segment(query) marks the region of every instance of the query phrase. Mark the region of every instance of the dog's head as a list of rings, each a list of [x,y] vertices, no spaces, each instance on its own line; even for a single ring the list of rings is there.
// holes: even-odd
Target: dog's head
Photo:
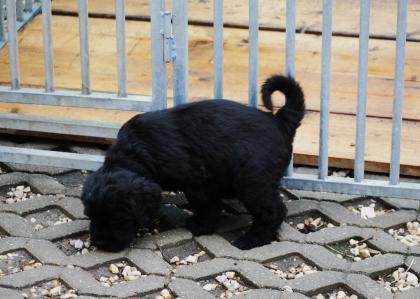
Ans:
[[[156,184],[128,170],[106,170],[103,166],[101,168],[89,176],[85,183],[82,194],[82,199],[85,209],[85,213],[90,219],[90,232],[92,243],[101,249],[112,251],[119,251],[129,246],[129,245],[136,235],[139,228],[149,227],[152,223],[159,210],[161,195],[161,188]]]

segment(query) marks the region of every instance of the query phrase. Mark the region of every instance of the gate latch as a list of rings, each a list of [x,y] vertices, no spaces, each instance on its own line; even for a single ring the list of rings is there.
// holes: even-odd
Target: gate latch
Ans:
[[[176,58],[176,46],[173,33],[172,30],[172,13],[169,11],[164,11],[162,12],[163,22],[163,29],[161,32],[164,38],[164,62],[169,63],[173,62]]]

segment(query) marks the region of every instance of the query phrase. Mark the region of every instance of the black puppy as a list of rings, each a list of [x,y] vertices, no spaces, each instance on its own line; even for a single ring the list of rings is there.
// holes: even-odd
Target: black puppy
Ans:
[[[304,96],[299,84],[292,79],[281,76],[272,76],[263,84],[261,92],[264,106],[272,112],[265,112],[226,100],[208,100],[178,106],[170,109],[137,115],[122,126],[115,141],[108,151],[103,166],[87,178],[82,196],[86,214],[91,220],[90,232],[93,243],[106,250],[118,251],[127,247],[136,235],[139,228],[149,227],[158,213],[162,190],[183,191],[196,214],[187,220],[187,228],[195,235],[211,234],[216,230],[221,209],[221,198],[237,197],[245,206],[254,219],[250,230],[234,243],[238,248],[248,249],[269,243],[277,237],[277,232],[288,211],[277,193],[279,182],[290,161],[295,133],[304,115]],[[273,115],[271,95],[274,91],[280,91],[286,95],[286,104]]]

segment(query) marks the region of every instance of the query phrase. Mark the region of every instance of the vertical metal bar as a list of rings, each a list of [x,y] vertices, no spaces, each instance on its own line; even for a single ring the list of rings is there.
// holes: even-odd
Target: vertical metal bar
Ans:
[[[404,73],[405,51],[406,40],[407,18],[407,0],[398,0],[397,32],[396,37],[396,54],[395,67],[394,90],[393,120],[392,135],[391,161],[390,166],[390,184],[395,185],[399,183],[400,169],[400,150],[401,138],[402,118],[403,110],[404,88]]]
[[[165,4],[163,0],[153,0],[151,3],[151,33],[152,41],[151,45],[152,57],[152,91],[153,109],[156,110],[164,109],[166,106],[167,94],[166,71],[166,67],[164,59],[164,54],[163,17],[163,12],[165,8]]]
[[[331,46],[332,24],[332,0],[323,0],[323,19],[322,42],[322,64],[321,87],[321,99],[320,122],[320,132],[319,155],[318,175],[320,179],[326,179],[328,175],[328,142],[329,120],[329,105],[330,89],[331,67]]]
[[[249,63],[248,68],[249,78],[249,82],[248,86],[249,90],[249,105],[256,108],[258,99],[257,100],[258,92],[258,41],[259,19],[259,0],[249,0]]]
[[[368,56],[369,34],[371,0],[360,0],[360,29],[359,40],[358,83],[358,92],[357,115],[356,138],[355,165],[354,163],[354,180],[357,182],[361,182],[364,178],[364,167],[365,141],[366,119],[366,104],[368,72]]]
[[[22,22],[24,19],[24,0],[16,0],[16,11],[17,21]]]
[[[188,98],[188,0],[177,0],[173,2],[173,31],[176,48],[176,58],[174,62],[173,69],[174,74],[173,77],[173,83],[174,105],[178,105],[187,102]]]
[[[26,0],[25,2],[25,6],[24,11],[27,12],[32,12],[33,10],[33,0]]]
[[[4,40],[5,38],[4,21],[5,17],[4,12],[4,0],[0,0],[0,41]]]
[[[45,78],[45,89],[48,93],[54,91],[54,72],[53,55],[52,32],[52,25],[51,18],[52,20],[51,5],[51,0],[42,0],[42,10],[43,32],[44,58]]]
[[[296,4],[295,0],[287,0],[286,5],[286,52],[285,50],[286,56],[286,63],[285,72],[288,77],[295,77],[295,43],[296,21]],[[293,176],[293,152],[287,171],[287,176]]]
[[[223,0],[213,0],[213,16],[214,20],[213,25],[213,42],[214,55],[213,59],[214,67],[214,98],[219,99],[223,99]]]
[[[125,21],[125,0],[115,0],[116,25],[117,43],[117,57],[118,79],[118,96],[123,97],[127,97],[127,73],[126,50],[126,44]]]
[[[17,39],[17,35],[16,12],[16,4],[15,0],[7,0],[7,14],[8,34],[9,56],[10,71],[11,81],[11,89],[19,89],[20,87],[19,59]]]
[[[79,24],[80,46],[80,56],[81,68],[82,94],[91,94],[90,73],[89,50],[88,31],[88,0],[79,0]]]

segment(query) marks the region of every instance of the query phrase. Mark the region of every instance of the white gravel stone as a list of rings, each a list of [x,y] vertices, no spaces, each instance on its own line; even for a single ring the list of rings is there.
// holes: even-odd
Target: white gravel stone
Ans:
[[[114,274],[118,274],[119,272],[119,271],[118,267],[114,264],[110,264],[109,269],[110,272]]]
[[[208,291],[212,291],[216,289],[217,285],[218,284],[207,283],[209,284],[204,285],[203,288],[204,290]]]
[[[181,259],[177,256],[173,256],[175,257],[171,258],[170,263],[173,264],[178,263],[180,260]]]

